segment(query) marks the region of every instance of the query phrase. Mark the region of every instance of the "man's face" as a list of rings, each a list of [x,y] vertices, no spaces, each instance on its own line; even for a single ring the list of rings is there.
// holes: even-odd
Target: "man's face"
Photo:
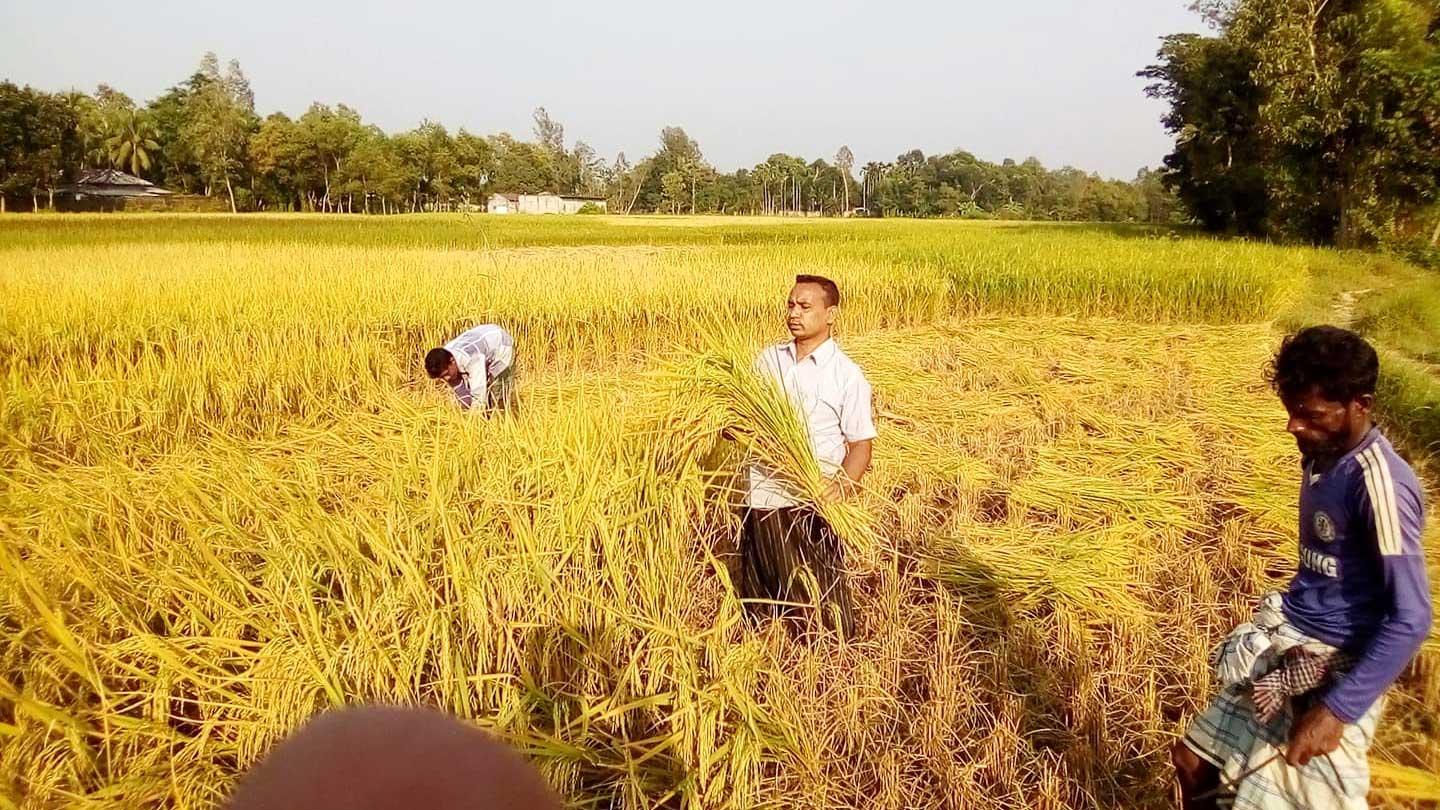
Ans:
[[[452,358],[441,374],[439,378],[452,387],[458,384],[461,380],[461,373],[457,363]]]
[[[1307,457],[1332,458],[1343,454],[1366,424],[1374,396],[1364,395],[1348,403],[1327,399],[1318,388],[1313,388],[1302,396],[1281,398],[1289,416],[1287,430],[1295,439],[1300,452]]]
[[[794,286],[790,292],[787,305],[787,327],[795,340],[807,340],[823,334],[834,321],[835,307],[829,305],[824,289],[817,284],[803,283]]]

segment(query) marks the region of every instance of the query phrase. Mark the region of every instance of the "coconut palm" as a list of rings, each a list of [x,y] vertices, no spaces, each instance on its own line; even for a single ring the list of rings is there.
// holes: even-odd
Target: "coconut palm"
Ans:
[[[104,142],[108,133],[108,129],[104,114],[94,99],[84,93],[77,91],[70,91],[59,95],[76,123],[75,130],[79,140],[80,152],[80,168],[84,170],[108,164],[108,157]]]
[[[770,190],[771,185],[779,181],[779,177],[774,166],[767,161],[756,166],[751,174],[759,180],[761,188],[761,196],[762,212],[767,215],[775,213],[775,208]]]
[[[117,113],[109,123],[110,134],[104,141],[105,149],[112,167],[125,170],[138,177],[152,165],[151,153],[159,150],[158,132],[153,122],[140,110],[131,108]]]
[[[872,162],[865,164],[862,171],[862,205],[868,209],[871,202],[870,198],[875,192],[878,185],[889,169],[889,165],[883,162]]]

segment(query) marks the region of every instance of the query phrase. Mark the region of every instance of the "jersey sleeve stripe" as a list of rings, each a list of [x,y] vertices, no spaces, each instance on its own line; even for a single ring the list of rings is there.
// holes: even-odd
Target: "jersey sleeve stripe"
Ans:
[[[1373,446],[1371,451],[1375,454],[1385,487],[1385,491],[1388,503],[1388,508],[1387,512],[1391,526],[1390,543],[1392,550],[1392,555],[1402,555],[1404,551],[1404,539],[1403,526],[1399,514],[1399,492],[1396,487],[1392,472],[1390,459],[1379,446]]]
[[[1361,465],[1375,528],[1377,544],[1382,555],[1388,555],[1388,528],[1384,516],[1383,499],[1381,493],[1382,488],[1378,480],[1378,474],[1374,466],[1374,462],[1369,453],[1372,448],[1368,448],[1357,455],[1357,459]]]
[[[1403,553],[1403,536],[1399,519],[1397,494],[1388,459],[1378,445],[1374,445],[1370,449],[1380,480],[1382,494],[1385,500],[1385,514],[1389,530],[1386,535],[1386,551],[1381,552],[1389,555],[1399,555]]]
[[[1374,519],[1377,543],[1381,554],[1385,556],[1394,556],[1401,554],[1401,537],[1393,483],[1385,458],[1375,445],[1359,454]]]

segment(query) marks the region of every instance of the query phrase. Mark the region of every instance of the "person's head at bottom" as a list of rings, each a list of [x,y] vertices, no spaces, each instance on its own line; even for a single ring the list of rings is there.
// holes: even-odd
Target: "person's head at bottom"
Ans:
[[[276,747],[244,777],[226,807],[230,810],[412,810],[559,810],[561,804],[539,774],[518,753],[478,729],[445,714],[425,709],[393,707],[365,707],[339,710],[319,716]]]

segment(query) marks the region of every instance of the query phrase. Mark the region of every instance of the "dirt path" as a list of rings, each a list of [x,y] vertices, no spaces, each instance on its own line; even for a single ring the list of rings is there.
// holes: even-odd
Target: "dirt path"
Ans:
[[[1347,290],[1340,293],[1332,307],[1333,321],[1338,326],[1349,328],[1354,324],[1356,306],[1362,296],[1372,292],[1371,288],[1359,290]]]

